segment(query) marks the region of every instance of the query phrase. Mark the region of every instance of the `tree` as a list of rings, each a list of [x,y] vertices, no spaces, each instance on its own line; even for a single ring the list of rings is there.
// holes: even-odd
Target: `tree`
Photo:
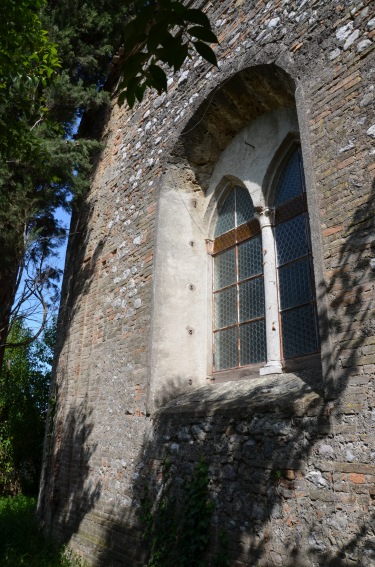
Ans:
[[[171,68],[175,72],[179,70],[186,59],[195,51],[204,59],[213,65],[217,65],[215,53],[208,44],[217,42],[217,38],[211,29],[211,25],[207,16],[200,10],[187,7],[180,2],[169,0],[159,0],[152,2],[140,2],[141,8],[133,19],[128,22],[124,30],[124,43],[119,52],[117,73],[113,73],[112,80],[120,78],[117,88],[119,104],[126,100],[131,108],[136,100],[141,101],[147,88],[154,88],[160,93],[167,90],[167,79],[166,68]]]
[[[155,88],[159,93],[167,88],[166,68],[178,70],[194,49],[213,65],[217,61],[208,43],[217,41],[207,18],[201,11],[187,8],[178,0],[138,0],[124,5],[114,0],[67,0],[63,2],[56,0],[4,0],[0,12],[0,135],[0,280],[0,369],[11,324],[25,316],[22,307],[24,298],[38,302],[44,314],[38,336],[44,326],[46,311],[55,291],[54,281],[58,275],[49,261],[65,232],[53,216],[57,207],[70,208],[72,194],[76,203],[89,184],[93,153],[101,146],[98,141],[86,136],[72,137],[75,124],[85,111],[99,107],[109,100],[108,92],[116,82],[119,103],[126,100],[130,106],[143,97],[147,88]],[[111,81],[107,81],[108,63],[117,50],[116,67],[112,69]],[[20,298],[12,312],[16,296]],[[24,281],[27,287],[19,290]]]
[[[41,158],[42,149],[37,129],[38,124],[42,122],[46,114],[45,102],[43,92],[49,80],[58,67],[57,49],[43,29],[38,13],[42,5],[42,0],[3,0],[0,9],[0,202],[0,246],[2,252],[0,258],[0,344],[4,344],[8,331],[8,325],[13,301],[19,284],[20,266],[23,260],[27,244],[33,231],[32,224],[36,229],[36,221],[34,211],[38,210],[39,191],[30,196],[30,164],[37,164]],[[4,350],[0,348],[0,369]]]
[[[0,374],[0,494],[12,494],[20,492],[37,493],[41,465],[43,441],[48,402],[51,367],[56,333],[56,324],[55,320],[45,328],[42,339],[17,349],[8,349],[5,354],[3,368]],[[25,342],[32,333],[18,322],[12,329],[10,341]]]

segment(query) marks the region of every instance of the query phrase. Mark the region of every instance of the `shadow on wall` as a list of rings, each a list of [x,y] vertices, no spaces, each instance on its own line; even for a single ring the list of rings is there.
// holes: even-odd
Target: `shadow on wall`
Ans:
[[[83,394],[79,389],[79,368],[69,366],[69,356],[73,350],[81,350],[85,334],[80,334],[78,338],[70,333],[73,321],[84,319],[88,296],[94,282],[95,266],[104,248],[104,239],[99,242],[90,254],[91,234],[89,228],[94,208],[87,200],[74,210],[72,217],[66,261],[69,277],[64,277],[58,321],[58,333],[52,374],[55,380],[51,383],[50,400],[44,446],[44,456],[37,513],[41,524],[47,532],[53,531],[61,541],[66,541],[65,527],[70,526],[71,533],[75,533],[85,512],[91,509],[94,503],[99,497],[100,489],[98,485],[94,487],[88,484],[89,472],[89,462],[96,450],[96,445],[89,441],[93,429],[92,414],[87,393]],[[104,117],[102,122],[98,119],[96,125],[101,124],[98,138],[106,121]],[[58,366],[59,374],[55,374]],[[96,158],[98,164],[100,156]],[[69,398],[70,405],[66,404]]]
[[[374,449],[371,434],[374,376],[373,368],[364,366],[369,345],[373,344],[375,331],[373,314],[369,308],[374,286],[369,260],[373,255],[375,181],[367,201],[355,210],[347,227],[327,284],[321,283],[318,289],[321,299],[327,295],[330,311],[321,312],[322,327],[331,337],[334,347],[332,353],[325,353],[323,381],[317,379],[316,370],[283,377],[282,381],[263,378],[250,383],[224,384],[205,388],[169,403],[155,417],[153,439],[144,444],[138,460],[144,464],[134,485],[132,523],[147,536],[145,542],[151,557],[149,566],[199,565],[197,558],[186,554],[207,542],[207,565],[302,566],[322,565],[326,567],[354,565],[365,567],[375,566],[374,501],[373,463]],[[129,561],[120,558],[125,546],[129,546],[126,529],[129,513],[125,511],[108,529],[108,551],[101,555],[101,565],[145,565],[144,559]],[[208,466],[206,492],[186,500],[202,458]],[[209,527],[201,526],[199,519],[205,517],[200,498],[214,503]],[[113,536],[119,530],[125,535],[118,546]],[[195,518],[194,530],[186,526],[186,516]],[[191,548],[186,548],[186,529],[191,536]]]
[[[66,529],[68,525],[70,534],[76,534],[79,530],[84,516],[95,504],[100,496],[100,486],[98,482],[94,487],[90,478],[90,460],[96,451],[96,444],[91,443],[90,437],[93,429],[91,417],[92,411],[88,408],[87,398],[80,403],[71,407],[64,419],[58,418],[55,425],[55,449],[52,445],[52,435],[47,431],[47,451],[44,458],[47,459],[50,475],[47,480],[38,506],[39,514],[43,528],[48,532],[53,530],[55,538],[66,543]]]
[[[90,447],[91,417],[84,402],[69,413],[65,422],[58,425],[59,451],[69,451],[73,445],[81,458],[72,464],[74,475],[64,481],[64,471],[58,471],[54,524],[61,526],[60,536],[66,541],[79,541],[79,546],[95,564],[108,567],[145,565],[166,567],[180,565],[219,565],[269,567],[277,565],[300,567],[322,565],[328,567],[353,565],[368,567],[375,564],[373,492],[373,480],[369,472],[374,457],[371,453],[371,439],[366,441],[371,415],[368,397],[374,378],[357,369],[366,346],[375,333],[366,298],[373,286],[368,258],[372,256],[371,235],[374,230],[374,184],[369,199],[355,211],[338,256],[339,260],[326,289],[321,286],[320,292],[328,295],[333,315],[323,313],[325,326],[337,341],[334,352],[324,363],[328,374],[322,379],[329,388],[324,394],[314,370],[286,375],[281,379],[260,378],[256,380],[207,387],[169,403],[155,416],[152,439],[145,439],[139,454],[130,507],[121,509],[109,506],[103,511],[100,498],[100,486],[89,486],[89,461],[96,448]],[[96,516],[96,534],[86,522],[92,511]],[[331,370],[336,370],[337,381],[330,381]],[[363,391],[355,401],[357,383]],[[64,492],[64,507],[59,499],[59,490]],[[355,347],[353,354],[347,355],[349,345]]]
[[[92,464],[97,448],[91,441],[94,422],[90,408],[93,402],[80,393],[73,374],[67,375],[63,360],[59,361],[60,375],[57,385],[57,408],[68,408],[66,414],[56,414],[54,428],[54,451],[48,454],[49,477],[45,481],[39,508],[46,526],[52,527],[61,540],[75,544],[96,564],[106,567],[148,565],[153,566],[200,565],[197,556],[188,555],[204,547],[208,566],[220,565],[265,567],[375,565],[373,481],[369,472],[374,461],[368,432],[373,404],[370,390],[374,388],[374,373],[359,370],[375,334],[375,323],[368,305],[374,294],[369,258],[375,255],[371,242],[374,232],[374,201],[375,187],[374,183],[367,200],[354,211],[350,223],[343,230],[343,239],[327,282],[318,286],[320,299],[328,297],[329,311],[320,312],[324,343],[331,337],[334,344],[332,351],[323,353],[324,379],[312,370],[276,379],[260,378],[250,382],[231,383],[207,387],[169,403],[155,415],[152,437],[145,437],[137,458],[130,504],[122,508],[104,502],[99,482],[91,486]],[[206,183],[221,151],[242,125],[274,107],[276,98],[258,96],[251,85],[264,85],[264,93],[270,92],[275,75],[259,74],[257,68],[226,84],[219,94],[221,101],[202,109],[203,117],[181,151],[191,163],[195,161],[202,186]],[[104,246],[100,241],[89,260],[85,262],[90,236],[84,229],[93,211],[87,206],[73,225],[73,249],[71,279],[64,284],[65,303],[60,322],[61,333],[56,358],[60,358],[63,346],[70,340],[71,348],[77,348],[69,334],[71,320],[83,315],[88,295],[94,283],[94,268]],[[200,149],[210,135],[209,121],[217,121],[222,129],[216,139],[210,141],[211,153],[202,165],[197,159],[208,154]],[[282,104],[294,106],[293,86],[286,82]],[[243,116],[230,116],[228,109],[243,107]],[[275,89],[285,79],[276,72]],[[243,93],[243,106],[236,104],[238,93]],[[77,389],[69,392],[70,408],[66,405],[68,387]],[[257,99],[251,108],[245,101]],[[201,505],[213,501],[214,507]],[[172,392],[163,392],[169,400]],[[186,544],[186,532],[191,539]]]

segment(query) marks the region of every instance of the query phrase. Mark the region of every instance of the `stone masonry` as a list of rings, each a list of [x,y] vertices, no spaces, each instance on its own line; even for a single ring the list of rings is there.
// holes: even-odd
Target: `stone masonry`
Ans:
[[[96,566],[146,565],[147,558],[140,502],[146,489],[156,502],[163,483],[162,466],[168,456],[175,494],[203,456],[209,467],[209,497],[215,502],[207,562],[214,566],[220,530],[227,534],[230,566],[326,566],[375,566],[375,273],[371,261],[375,256],[375,115],[374,111],[375,43],[375,4],[370,0],[203,0],[194,4],[205,9],[219,38],[217,69],[194,57],[169,82],[168,94],[149,93],[132,111],[113,103],[105,116],[88,117],[99,129],[103,145],[86,199],[72,221],[62,295],[50,417],[45,446],[45,462],[38,509],[45,529]],[[208,366],[193,365],[195,353],[212,349],[199,330],[200,301],[204,301],[200,275],[191,268],[186,280],[174,269],[185,256],[187,266],[194,266],[193,256],[205,250],[205,218],[213,173],[223,151],[240,132],[268,112],[290,109],[297,112],[305,169],[317,291],[322,365],[279,375],[218,382]],[[166,186],[191,225],[162,238]],[[177,356],[170,355],[162,318],[166,301],[175,306],[169,319],[178,341]]]

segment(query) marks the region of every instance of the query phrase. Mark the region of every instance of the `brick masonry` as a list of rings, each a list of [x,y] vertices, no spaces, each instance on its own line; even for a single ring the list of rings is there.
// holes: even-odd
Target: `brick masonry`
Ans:
[[[220,40],[218,70],[194,58],[169,82],[168,94],[150,94],[132,112],[113,103],[109,114],[90,118],[101,125],[104,147],[95,169],[90,192],[72,222],[63,288],[55,369],[54,403],[47,439],[39,511],[46,529],[97,565],[144,565],[139,499],[146,484],[156,494],[160,486],[160,465],[166,453],[171,457],[176,481],[185,477],[203,453],[210,467],[210,491],[215,503],[211,559],[215,553],[215,535],[221,527],[229,532],[231,565],[327,565],[375,565],[375,441],[375,406],[374,387],[375,353],[374,277],[369,260],[375,256],[374,207],[375,145],[374,74],[375,9],[372,1],[227,0],[203,2]],[[248,121],[273,107],[294,105],[294,95],[285,84],[278,98],[260,80],[247,85],[248,96],[242,98],[231,78],[236,75],[241,80],[258,65],[278,66],[294,81],[303,150],[312,192],[308,199],[316,249],[322,251],[315,265],[318,288],[323,377],[317,371],[237,383],[208,386],[170,402],[155,414],[147,404],[150,375],[154,256],[158,191],[169,164],[191,168],[197,193],[203,194],[219,154]]]

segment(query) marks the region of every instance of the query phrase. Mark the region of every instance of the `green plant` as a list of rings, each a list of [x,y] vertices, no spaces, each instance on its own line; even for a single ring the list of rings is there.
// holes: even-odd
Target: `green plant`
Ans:
[[[42,457],[42,450],[50,380],[50,368],[55,337],[55,323],[46,329],[42,339],[36,342],[17,349],[7,349],[3,368],[0,372],[0,495],[16,494],[21,491],[31,494],[37,494]],[[27,339],[30,333],[19,323],[14,328],[9,339],[17,341]]]
[[[274,469],[271,473],[271,477],[273,481],[275,484],[279,484],[279,483],[283,477],[283,475],[282,471],[278,469]]]
[[[174,492],[171,474],[172,463],[169,459],[165,459],[163,465],[163,484],[161,496],[154,510],[147,490],[142,501],[142,517],[145,527],[145,537],[148,541],[150,546],[150,554],[147,567],[170,567],[174,566],[185,567],[195,566],[206,567],[205,552],[209,542],[209,532],[210,522],[214,507],[214,502],[208,499],[208,466],[202,458],[196,466],[193,475],[183,483],[181,494],[177,497]]]
[[[0,498],[0,566],[6,567],[84,567],[84,563],[78,558],[69,552],[62,546],[57,546],[43,536],[38,528],[35,516],[36,499],[24,496]]]
[[[228,532],[224,529],[220,529],[218,536],[219,544],[219,552],[215,560],[215,567],[229,567],[230,563],[229,561],[228,544]]]

